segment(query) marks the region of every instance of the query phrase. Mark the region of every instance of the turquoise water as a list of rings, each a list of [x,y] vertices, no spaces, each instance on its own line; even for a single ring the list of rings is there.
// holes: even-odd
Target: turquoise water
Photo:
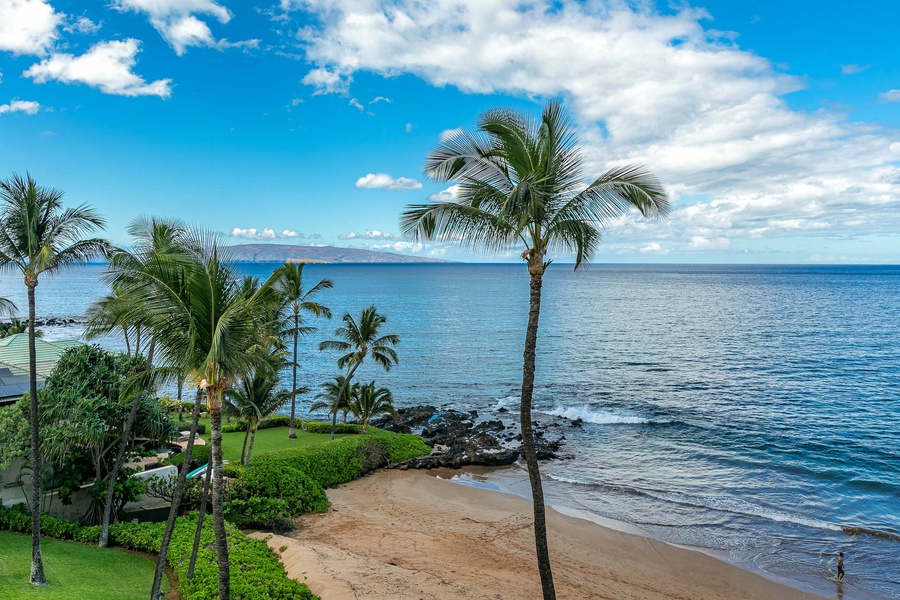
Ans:
[[[836,598],[900,598],[900,333],[900,267],[685,266],[595,266],[576,274],[566,265],[552,265],[546,278],[539,344],[535,411],[584,421],[584,427],[565,430],[576,460],[554,462],[545,467],[551,500],[631,524],[640,531],[666,541],[704,549],[733,562]],[[527,274],[521,265],[311,265],[305,272],[310,281],[328,275],[336,286],[321,297],[338,315],[374,304],[389,317],[387,328],[401,335],[400,366],[388,374],[367,367],[359,376],[391,387],[400,404],[447,404],[489,415],[501,407],[515,408],[521,377],[521,357],[528,298]],[[101,290],[98,267],[88,266],[42,283],[38,290],[42,315],[77,316]],[[337,373],[333,357],[313,350],[339,323],[324,321],[301,355],[303,379],[314,385]],[[846,552],[847,578],[839,590],[832,580],[836,552]],[[17,278],[3,277],[0,292],[24,301]],[[272,270],[268,265],[243,265],[245,271],[264,278]],[[48,336],[71,336],[77,329],[48,330]]]

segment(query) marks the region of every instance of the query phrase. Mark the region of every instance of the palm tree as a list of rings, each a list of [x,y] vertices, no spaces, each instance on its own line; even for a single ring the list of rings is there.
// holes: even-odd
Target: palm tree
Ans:
[[[279,369],[285,362],[283,356],[276,355],[265,356],[249,375],[242,377],[237,386],[226,391],[223,411],[227,414],[246,421],[248,425],[242,449],[241,463],[248,467],[257,429],[262,421],[286,404],[293,395],[290,391],[277,390]]]
[[[343,412],[344,416],[343,420],[346,422],[346,415],[351,409],[351,404],[358,394],[359,388],[359,383],[354,383],[348,386],[345,393],[341,394],[341,390],[344,388],[346,379],[344,376],[337,376],[333,381],[329,381],[322,385],[323,391],[315,396],[316,400],[310,407],[310,412],[314,412],[327,409],[329,415],[336,415],[337,412]]]
[[[346,387],[359,367],[363,364],[367,356],[371,355],[372,359],[386,371],[390,370],[393,365],[398,363],[397,354],[393,347],[399,343],[399,336],[394,334],[380,335],[380,329],[388,319],[378,313],[374,305],[363,310],[358,324],[350,313],[345,313],[342,318],[344,325],[336,330],[337,340],[327,340],[320,343],[320,350],[336,350],[344,353],[338,360],[338,368],[347,370],[343,386],[338,393],[335,405],[339,407]],[[336,424],[336,410],[333,415],[331,439],[334,439]]]
[[[667,216],[670,204],[659,181],[647,168],[636,165],[615,167],[586,185],[582,156],[578,149],[573,124],[558,102],[549,102],[538,121],[510,110],[489,110],[479,117],[477,133],[459,132],[442,141],[426,158],[425,173],[436,182],[459,182],[456,200],[409,206],[401,217],[401,230],[415,240],[441,239],[455,241],[467,246],[492,251],[520,247],[530,275],[530,308],[525,339],[520,413],[523,445],[532,490],[536,550],[544,600],[555,598],[547,543],[543,493],[534,442],[531,417],[537,335],[541,297],[542,279],[554,253],[574,254],[576,269],[591,258],[601,241],[600,228],[635,208],[646,217]]]
[[[386,413],[396,416],[396,411],[393,405],[393,397],[391,392],[386,388],[376,388],[374,380],[365,385],[361,385],[356,396],[350,404],[351,409],[357,419],[362,421],[362,433],[366,433],[368,424],[371,418],[377,415]]]
[[[159,258],[154,267],[141,278],[126,278],[127,291],[139,298],[141,307],[148,315],[165,364],[171,366],[171,376],[188,371],[190,380],[205,392],[207,407],[210,412],[213,522],[219,571],[219,598],[230,599],[230,569],[223,508],[224,496],[221,419],[224,393],[234,382],[252,371],[260,344],[260,331],[268,331],[278,300],[272,288],[274,277],[256,289],[238,276],[228,259],[221,251],[216,238],[192,231],[183,244],[187,255],[177,253]],[[171,531],[168,522],[159,559],[164,565]],[[159,592],[154,583],[154,594]]]
[[[129,290],[129,283],[152,281],[152,276],[166,256],[185,257],[186,252],[181,243],[188,231],[180,222],[152,219],[138,219],[129,226],[128,231],[135,239],[132,251],[116,248],[110,255],[110,268],[105,278],[114,292],[94,303],[88,310],[86,337],[90,339],[104,335],[121,328],[130,355],[132,350],[129,340],[129,332],[134,333],[134,356],[141,355],[141,336],[149,332],[151,338],[147,346],[146,369],[135,377],[123,390],[123,400],[131,399],[131,408],[120,433],[118,452],[109,479],[106,498],[101,519],[101,531],[98,542],[99,548],[107,547],[115,488],[119,470],[123,463],[137,413],[142,398],[159,374],[152,371],[156,344],[153,328],[152,313],[141,303],[141,295]]]
[[[29,310],[28,323],[29,345],[29,383],[31,442],[31,459],[33,472],[32,511],[32,559],[30,582],[35,585],[46,585],[40,542],[40,502],[42,491],[35,341],[35,290],[42,274],[52,273],[68,266],[106,255],[109,247],[105,240],[85,237],[95,230],[104,228],[105,221],[86,204],[73,208],[62,208],[62,190],[40,187],[29,174],[24,177],[14,174],[0,184],[0,267],[19,271],[23,277],[27,292]]]
[[[284,332],[291,335],[293,339],[292,386],[289,438],[296,438],[295,419],[296,397],[299,392],[297,384],[298,355],[298,344],[299,336],[314,331],[312,327],[302,326],[303,320],[301,313],[307,313],[319,317],[331,318],[331,312],[329,308],[312,300],[313,296],[322,290],[332,288],[334,283],[328,279],[323,279],[304,292],[302,279],[304,263],[286,263],[276,271],[277,278],[276,288],[284,305],[281,311],[289,313],[289,317],[292,321],[291,327]]]

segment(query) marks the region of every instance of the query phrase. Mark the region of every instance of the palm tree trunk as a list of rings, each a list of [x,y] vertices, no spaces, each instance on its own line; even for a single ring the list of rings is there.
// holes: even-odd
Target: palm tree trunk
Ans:
[[[31,505],[32,519],[32,557],[30,579],[30,584],[42,586],[47,584],[43,566],[41,546],[40,518],[42,489],[42,477],[38,409],[35,334],[35,289],[37,281],[32,284],[26,280],[29,309],[28,333],[29,353],[29,377],[31,442],[32,484],[32,501]]]
[[[210,486],[212,471],[211,465],[207,465],[202,492],[198,518],[193,545],[192,553],[187,574],[189,581],[193,576],[201,538],[204,519],[206,512],[207,500]]]
[[[241,458],[241,464],[245,464],[245,459],[248,441],[250,433],[250,425],[248,421],[247,429],[245,432],[245,436],[243,442]]]
[[[297,390],[297,364],[299,316],[297,312],[295,312],[294,327],[293,362],[292,369],[293,373],[292,388],[292,398],[290,420],[290,425],[289,438],[296,439],[295,420],[296,390]]]
[[[213,527],[215,536],[217,559],[219,570],[219,600],[230,600],[230,568],[228,552],[227,536],[224,517],[224,479],[222,470],[223,464],[221,443],[222,439],[221,422],[221,397],[216,397],[214,402],[210,404],[211,430],[211,447],[213,475],[212,482]],[[220,390],[217,394],[221,394]]]
[[[544,600],[555,600],[556,596],[553,582],[547,541],[546,518],[542,484],[534,441],[532,422],[532,400],[534,383],[536,347],[541,297],[542,277],[544,268],[539,255],[529,260],[529,271],[531,275],[530,288],[530,308],[525,340],[522,389],[521,394],[520,417],[523,447],[531,486],[533,501],[535,545],[543,595]],[[536,259],[537,265],[531,264]]]
[[[246,461],[244,462],[244,466],[248,466],[251,458],[253,445],[254,444],[257,427],[258,426],[254,425],[250,438],[249,445],[247,449]],[[249,430],[249,424],[248,427]]]
[[[184,452],[184,461],[178,475],[173,493],[172,504],[161,544],[161,548],[157,563],[151,595],[151,600],[160,600],[160,591],[167,558],[167,553],[183,493],[186,477],[189,471],[191,456],[198,424],[203,390],[198,388],[192,416],[192,424],[187,445]]]
[[[359,365],[359,362],[352,367],[348,373],[343,384],[339,390],[335,403],[333,414],[332,427],[330,439],[334,440],[335,436],[337,412],[339,411],[338,407],[345,391],[355,371]]]
[[[120,440],[118,452],[110,473],[106,499],[101,520],[101,531],[99,539],[99,547],[104,548],[108,546],[109,528],[112,515],[112,509],[117,477],[127,449],[139,406],[142,398],[148,386],[144,384],[133,399],[130,411],[123,429],[120,435]],[[152,339],[150,343],[147,362],[147,369],[151,369],[156,340]]]

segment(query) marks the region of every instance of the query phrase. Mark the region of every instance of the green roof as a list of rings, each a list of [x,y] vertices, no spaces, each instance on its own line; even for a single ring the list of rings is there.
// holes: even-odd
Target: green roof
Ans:
[[[0,339],[0,398],[16,394],[5,394],[2,386],[4,377],[15,377],[23,375],[27,376],[29,372],[29,362],[28,335],[23,333]],[[40,383],[49,376],[62,354],[69,349],[82,344],[76,340],[55,341],[49,341],[39,338],[35,338],[35,349],[38,379]]]

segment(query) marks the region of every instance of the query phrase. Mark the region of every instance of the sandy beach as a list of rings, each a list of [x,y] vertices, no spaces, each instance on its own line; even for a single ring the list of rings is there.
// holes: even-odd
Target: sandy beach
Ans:
[[[530,502],[515,495],[451,483],[420,471],[382,471],[327,492],[334,509],[325,514],[302,517],[299,529],[287,536],[273,536],[268,544],[280,554],[290,576],[306,583],[312,591],[327,600],[372,599],[539,599],[540,589],[534,556]],[[704,600],[810,600],[821,598],[769,580],[706,555],[561,514],[551,509],[548,513],[549,540],[558,597],[562,599],[658,600],[665,599]]]

